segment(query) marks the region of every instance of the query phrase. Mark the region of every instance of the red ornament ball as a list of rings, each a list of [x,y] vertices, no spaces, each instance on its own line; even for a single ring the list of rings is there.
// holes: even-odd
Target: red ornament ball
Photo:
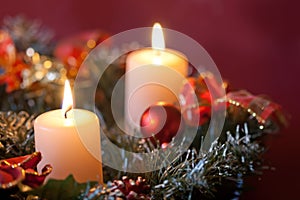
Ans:
[[[158,103],[153,105],[146,109],[141,118],[140,122],[141,128],[141,132],[144,137],[150,138],[153,143],[156,141],[151,137],[154,135],[155,139],[161,143],[159,144],[169,143],[176,135],[181,133],[184,129],[184,122],[182,118],[181,112],[174,106],[163,102]]]

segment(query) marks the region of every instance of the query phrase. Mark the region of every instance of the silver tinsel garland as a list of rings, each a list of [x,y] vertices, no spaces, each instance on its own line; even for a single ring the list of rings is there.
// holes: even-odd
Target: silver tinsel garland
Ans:
[[[26,155],[34,152],[34,143],[33,120],[36,115],[30,115],[26,112],[22,111],[18,113],[10,111],[8,112],[0,112],[0,160],[9,158],[14,157]]]

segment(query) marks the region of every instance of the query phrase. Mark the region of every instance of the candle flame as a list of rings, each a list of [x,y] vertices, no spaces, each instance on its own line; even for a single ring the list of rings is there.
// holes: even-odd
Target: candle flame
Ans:
[[[64,92],[64,96],[62,106],[62,111],[65,118],[67,118],[67,112],[71,110],[73,106],[73,102],[72,93],[69,81],[67,79],[65,82]]]
[[[152,30],[152,48],[161,50],[165,49],[165,45],[164,36],[161,25],[159,23],[155,23]]]

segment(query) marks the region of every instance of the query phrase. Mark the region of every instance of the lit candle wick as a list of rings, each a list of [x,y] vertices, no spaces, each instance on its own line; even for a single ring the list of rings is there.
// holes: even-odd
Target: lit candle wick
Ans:
[[[73,101],[71,89],[68,79],[67,81],[66,79],[65,83],[64,96],[62,106],[62,116],[63,114],[64,118],[67,118],[67,112],[71,110],[73,106]]]
[[[66,107],[66,110],[64,114],[65,119],[67,119],[67,114],[72,108],[71,104],[67,109]]]

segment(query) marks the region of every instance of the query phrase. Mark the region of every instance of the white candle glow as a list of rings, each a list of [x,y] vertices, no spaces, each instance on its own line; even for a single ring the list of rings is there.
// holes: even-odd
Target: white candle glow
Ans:
[[[152,48],[144,48],[133,52],[128,55],[126,62],[125,87],[125,124],[136,127],[129,127],[131,129],[136,129],[138,126],[143,112],[150,106],[160,101],[167,102],[173,104],[179,103],[175,95],[178,95],[183,81],[187,75],[188,71],[188,62],[186,56],[177,51],[165,48],[164,38],[162,28],[157,22],[152,29]]]
[[[39,166],[43,166],[46,164],[52,164],[53,169],[48,178],[61,179],[65,179],[68,175],[73,174],[74,178],[79,182],[94,181],[103,182],[102,177],[102,166],[100,162],[101,155],[100,136],[100,128],[98,119],[96,115],[90,111],[79,109],[72,109],[72,105],[73,103],[71,90],[68,81],[65,85],[64,99],[62,109],[55,110],[44,113],[37,117],[34,124],[35,136],[35,143],[36,151],[40,151],[43,158]],[[84,135],[78,133],[83,131]],[[87,150],[86,146],[90,147]]]

